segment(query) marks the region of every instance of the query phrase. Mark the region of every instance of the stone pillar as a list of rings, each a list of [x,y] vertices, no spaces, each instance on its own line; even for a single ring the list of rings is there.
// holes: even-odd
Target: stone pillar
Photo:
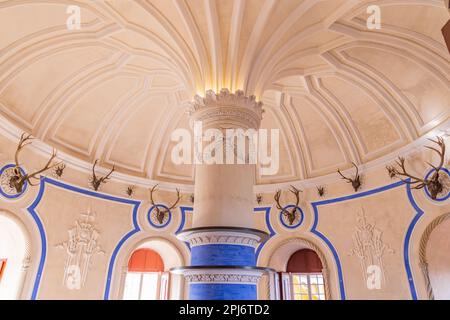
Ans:
[[[189,298],[196,300],[209,299],[213,300],[232,299],[257,300],[257,283],[265,269],[256,267],[256,258],[255,251],[259,244],[267,238],[267,233],[254,229],[253,205],[254,201],[253,188],[255,181],[255,164],[249,164],[252,155],[248,151],[241,153],[235,148],[237,144],[232,139],[226,140],[226,129],[241,129],[245,133],[257,132],[262,118],[262,104],[255,101],[255,97],[247,97],[240,91],[233,94],[223,89],[219,94],[209,91],[204,98],[197,96],[193,102],[190,114],[193,128],[201,123],[202,136],[208,131],[215,133],[215,142],[224,143],[223,154],[224,163],[215,161],[204,163],[204,152],[214,139],[201,144],[198,136],[194,138],[196,145],[195,155],[197,162],[195,169],[195,199],[192,228],[179,233],[178,238],[189,243],[191,250],[191,266],[173,270],[183,274],[189,283]],[[227,151],[235,158],[233,164],[226,160]],[[246,139],[246,146],[250,140]]]

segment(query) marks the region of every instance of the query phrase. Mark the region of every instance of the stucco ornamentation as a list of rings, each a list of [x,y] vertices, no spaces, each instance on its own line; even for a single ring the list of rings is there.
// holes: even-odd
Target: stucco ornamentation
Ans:
[[[198,95],[194,96],[194,101],[191,105],[194,111],[204,107],[225,106],[237,106],[245,108],[253,109],[257,110],[262,111],[262,102],[257,102],[255,96],[246,96],[242,90],[237,90],[233,95],[228,89],[224,88],[217,94],[212,90],[207,90],[205,97]]]
[[[251,246],[256,248],[259,244],[259,241],[253,237],[242,235],[233,235],[215,234],[212,233],[208,234],[197,234],[188,240],[191,246],[196,246],[208,244],[231,244],[244,245]]]
[[[69,238],[67,241],[56,245],[57,248],[61,249],[65,249],[67,254],[64,269],[64,273],[63,284],[70,290],[81,290],[85,285],[92,257],[98,254],[104,254],[104,252],[98,244],[99,231],[95,229],[93,224],[95,217],[89,209],[87,212],[82,214],[82,218],[77,220],[74,227],[68,230]]]
[[[235,93],[231,93],[228,89],[223,89],[217,94],[211,90],[207,91],[205,97],[203,97],[196,95],[191,103],[188,104],[188,108],[187,110],[192,120],[201,121],[207,124],[211,122],[216,123],[234,123],[235,127],[252,128],[259,128],[263,113],[262,102],[257,102],[255,96],[245,96],[244,92],[238,89]]]
[[[387,253],[393,254],[395,251],[387,244],[383,242],[382,238],[383,232],[379,229],[375,227],[375,223],[369,223],[362,208],[357,217],[357,224],[353,236],[353,249],[351,250],[350,255],[355,256],[360,260],[361,268],[364,280],[367,284],[368,274],[368,268],[371,266],[377,266],[381,272],[381,282],[386,281],[385,272],[383,264],[383,256]]]
[[[257,283],[261,276],[241,274],[193,274],[191,275],[186,275],[186,281],[193,283],[197,282],[218,283],[224,283],[228,282],[237,283]]]

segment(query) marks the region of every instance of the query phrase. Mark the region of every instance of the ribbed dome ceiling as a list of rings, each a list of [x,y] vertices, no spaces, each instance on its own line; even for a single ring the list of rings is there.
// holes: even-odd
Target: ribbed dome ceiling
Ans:
[[[135,0],[99,1],[24,0],[0,2],[0,114],[10,122],[63,152],[89,162],[99,157],[105,167],[115,163],[119,172],[138,177],[178,183],[193,183],[193,167],[172,164],[170,134],[176,128],[189,128],[184,106],[196,94],[204,94],[207,89],[242,89],[249,95],[254,94],[265,103],[263,128],[281,128],[281,167],[278,176],[258,177],[257,184],[286,182],[325,175],[350,166],[351,161],[361,164],[384,156],[411,142],[447,121],[450,111],[450,57],[440,30],[450,17],[444,0],[391,0],[369,1],[335,0],[331,1],[309,0]],[[380,4],[382,11],[382,30],[368,30],[366,26],[368,4]],[[67,6],[74,4],[81,6],[82,29],[69,31],[66,27]]]

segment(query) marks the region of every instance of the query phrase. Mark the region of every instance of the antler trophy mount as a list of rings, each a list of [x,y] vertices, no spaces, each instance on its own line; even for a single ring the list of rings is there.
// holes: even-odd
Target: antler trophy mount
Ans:
[[[361,188],[362,184],[361,180],[361,176],[359,175],[359,171],[358,166],[354,163],[352,161],[352,165],[356,168],[356,172],[353,178],[351,178],[344,176],[340,170],[339,168],[338,171],[337,171],[343,179],[347,181],[347,183],[350,183],[355,191],[356,192]]]
[[[304,192],[292,186],[291,187],[289,191],[295,196],[296,200],[295,205],[288,209],[280,204],[281,190],[279,190],[275,193],[274,198],[274,199],[276,203],[277,209],[281,210],[281,213],[287,218],[289,225],[293,225],[295,221],[299,218],[298,210],[298,206],[300,201],[300,192]]]
[[[107,182],[110,178],[110,177],[115,170],[115,166],[113,164],[113,166],[109,173],[105,176],[101,177],[97,177],[95,170],[95,168],[98,162],[98,160],[95,160],[92,170],[92,175],[90,179],[90,184],[92,188],[96,191],[98,191],[101,185],[107,183]]]
[[[62,177],[64,173],[65,168],[66,170],[66,165],[63,163],[61,163],[53,168],[54,173],[53,171],[55,177],[59,179],[62,178]]]
[[[33,184],[31,179],[40,180],[40,174],[44,172],[57,166],[61,165],[61,162],[52,164],[53,160],[55,159],[57,154],[55,150],[53,150],[52,154],[47,162],[43,168],[32,173],[24,174],[20,167],[19,156],[20,153],[26,146],[31,144],[33,139],[31,135],[23,133],[21,136],[17,149],[15,153],[15,165],[9,178],[8,184],[10,188],[14,190],[19,194],[23,192],[23,188],[26,182],[32,186],[36,186],[36,184]]]
[[[388,173],[391,178],[397,177],[402,181],[412,186],[413,189],[421,189],[426,187],[432,199],[436,200],[439,194],[444,191],[444,184],[443,177],[447,175],[444,172],[441,176],[440,171],[444,166],[446,147],[442,137],[436,137],[437,140],[427,139],[438,146],[440,149],[430,146],[425,146],[425,148],[429,149],[438,154],[440,161],[438,165],[436,166],[428,162],[426,163],[433,168],[433,174],[428,178],[420,178],[407,172],[405,163],[406,159],[403,157],[399,157],[395,165],[389,166],[386,167]]]
[[[154,195],[154,193],[157,189],[158,185],[156,185],[151,189],[150,190],[150,201],[153,207],[153,214],[157,221],[160,225],[164,224],[165,221],[169,212],[176,207],[178,203],[181,199],[181,197],[179,189],[176,189],[177,194],[177,198],[175,202],[169,207],[165,208],[155,203],[153,195]]]

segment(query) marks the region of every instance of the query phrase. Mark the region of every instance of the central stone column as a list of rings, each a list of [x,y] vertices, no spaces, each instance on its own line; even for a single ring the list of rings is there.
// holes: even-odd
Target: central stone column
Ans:
[[[209,128],[218,134],[223,133],[223,155],[224,163],[204,163],[204,146],[197,140],[201,137],[195,137],[197,145],[196,152],[197,163],[195,169],[195,199],[192,229],[185,230],[178,235],[179,239],[189,242],[191,249],[191,267],[177,268],[176,272],[181,272],[189,283],[190,299],[197,300],[208,299],[212,300],[231,299],[239,299],[252,300],[257,299],[257,283],[265,269],[256,267],[256,258],[255,251],[259,244],[267,238],[267,233],[254,229],[253,206],[253,188],[255,180],[255,164],[251,160],[248,136],[245,151],[237,148],[236,139],[227,139],[227,129],[236,129],[232,132],[248,133],[259,128],[262,117],[262,104],[255,101],[255,97],[247,97],[240,91],[233,94],[223,89],[219,94],[209,91],[204,98],[196,96],[191,109],[191,120],[194,127],[200,125],[204,134]],[[235,156],[233,164],[226,160],[227,150]]]

